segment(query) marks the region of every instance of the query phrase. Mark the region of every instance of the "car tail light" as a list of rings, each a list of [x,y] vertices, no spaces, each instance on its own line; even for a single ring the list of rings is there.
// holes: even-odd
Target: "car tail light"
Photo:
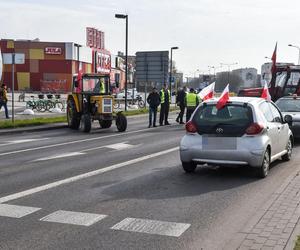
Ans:
[[[187,132],[190,133],[196,133],[197,132],[197,128],[195,124],[191,121],[190,121],[186,123],[185,127]]]
[[[259,134],[263,131],[264,127],[263,125],[256,123],[252,123],[246,130],[246,134],[249,135],[255,135]]]

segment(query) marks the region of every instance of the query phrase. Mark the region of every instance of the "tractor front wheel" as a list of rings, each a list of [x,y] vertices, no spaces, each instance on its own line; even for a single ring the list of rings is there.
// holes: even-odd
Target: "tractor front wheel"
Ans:
[[[91,128],[91,118],[89,114],[83,114],[81,118],[80,127],[81,131],[86,132],[86,133],[90,132]]]
[[[68,126],[72,129],[78,129],[80,125],[80,118],[77,113],[74,101],[72,99],[68,101],[67,106],[67,116]]]
[[[126,116],[121,113],[118,113],[117,116],[116,121],[116,125],[119,132],[123,132],[126,131],[127,127],[127,121]]]

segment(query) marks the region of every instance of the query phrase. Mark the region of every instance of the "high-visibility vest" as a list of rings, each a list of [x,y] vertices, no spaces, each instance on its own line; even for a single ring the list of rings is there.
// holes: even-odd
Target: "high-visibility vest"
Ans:
[[[100,82],[100,94],[105,94],[105,86],[103,82]]]
[[[161,100],[161,104],[165,103],[165,92],[163,88],[160,92]],[[169,103],[171,103],[171,99],[170,90],[166,90],[168,91],[169,99]]]
[[[199,102],[199,100],[197,94],[193,93],[188,93],[186,96],[186,106],[189,107],[196,107]]]

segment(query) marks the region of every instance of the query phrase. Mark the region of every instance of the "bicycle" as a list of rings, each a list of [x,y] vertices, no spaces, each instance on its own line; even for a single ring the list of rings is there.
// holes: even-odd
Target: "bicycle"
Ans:
[[[27,101],[26,104],[26,109],[38,110],[36,111],[40,112],[45,112],[46,110],[46,106],[43,100],[40,99],[36,101],[34,96],[31,96],[31,100]]]

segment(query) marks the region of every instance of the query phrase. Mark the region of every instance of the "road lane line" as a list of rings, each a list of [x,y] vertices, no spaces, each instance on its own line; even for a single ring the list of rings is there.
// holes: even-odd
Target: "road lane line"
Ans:
[[[74,182],[91,177],[97,175],[101,174],[117,169],[130,165],[143,161],[163,155],[176,151],[180,148],[179,147],[175,147],[170,149],[144,156],[124,162],[116,164],[100,169],[92,171],[86,173],[71,177],[58,181],[37,187],[33,188],[13,194],[0,198],[0,204],[6,202],[17,199],[43,191],[47,190],[66,184]]]
[[[31,207],[25,206],[21,206],[5,204],[0,204],[0,216],[4,217],[17,218],[21,218],[25,216],[33,213],[41,209],[42,208]]]
[[[145,129],[144,129],[133,131],[122,133],[118,133],[110,135],[100,137],[88,138],[89,139],[76,140],[68,142],[61,143],[49,145],[42,146],[40,147],[30,148],[13,151],[2,153],[0,153],[0,156],[10,155],[20,153],[33,151],[38,150],[51,148],[55,147],[62,146],[79,143],[84,142],[99,140],[106,138],[121,136],[142,132],[149,131],[149,130],[153,130],[156,128],[147,128]],[[177,125],[179,124],[173,124],[175,125],[170,125],[172,126]]]
[[[98,214],[90,213],[77,212],[61,210],[59,210],[46,216],[40,219],[40,221],[52,222],[59,223],[76,225],[85,226],[90,226],[99,221],[107,217],[107,215]]]
[[[85,155],[85,153],[81,152],[69,152],[71,153],[66,153],[54,155],[47,157],[37,159],[32,161],[32,162],[43,161],[51,160],[56,159],[71,157],[81,155]]]
[[[146,233],[151,234],[168,236],[177,237],[181,236],[190,226],[190,224],[182,223],[169,222],[163,221],[144,219],[132,218],[127,218],[110,228],[112,229],[117,230],[133,232]]]

